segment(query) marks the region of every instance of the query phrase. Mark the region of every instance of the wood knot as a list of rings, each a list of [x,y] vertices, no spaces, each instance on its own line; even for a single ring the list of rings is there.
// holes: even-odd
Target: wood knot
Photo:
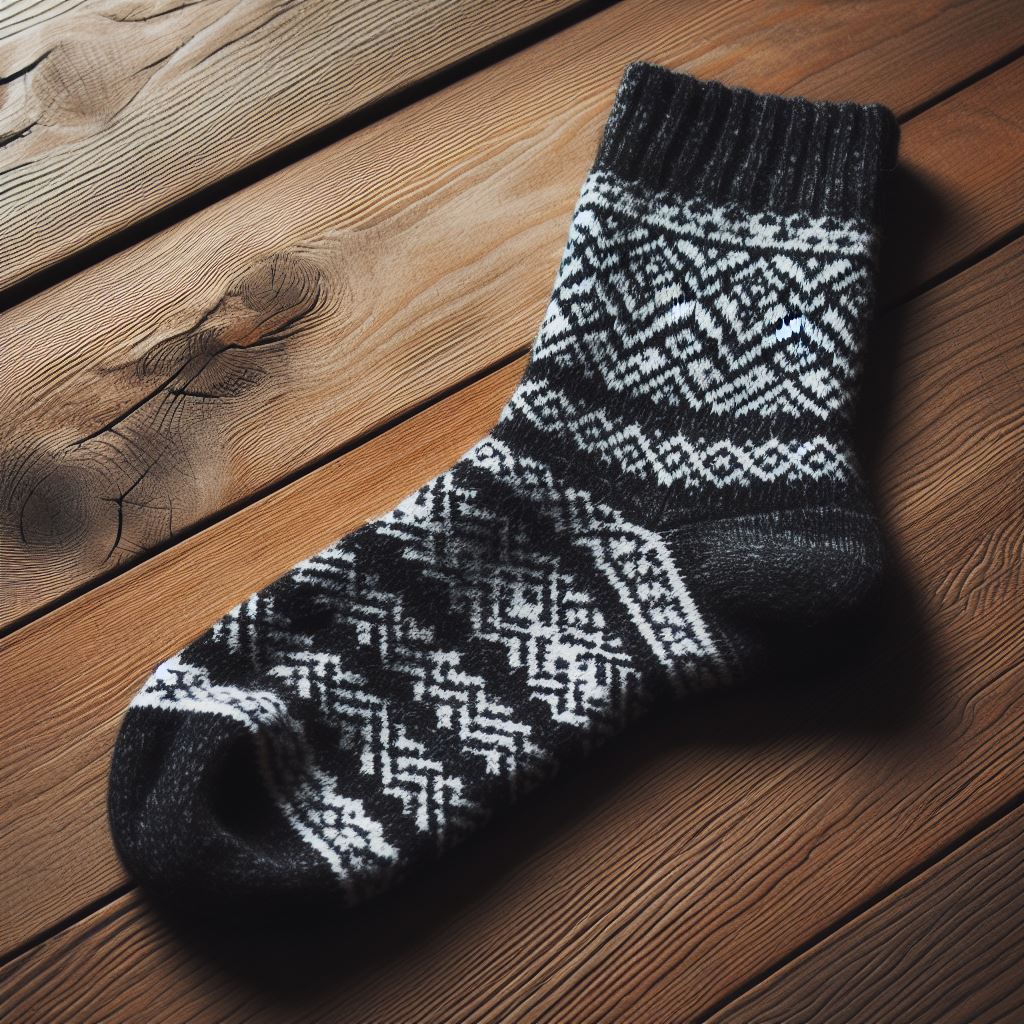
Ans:
[[[133,372],[140,378],[165,377],[192,377],[195,370],[201,372],[207,385],[225,366],[227,350],[250,349],[292,337],[306,326],[305,322],[319,307],[326,292],[324,273],[311,261],[289,254],[275,254],[248,267],[233,279],[217,301],[189,328],[159,341],[138,360]],[[234,394],[254,384],[263,374],[252,365],[240,387],[229,387],[225,391]]]
[[[97,520],[97,493],[102,487],[102,475],[83,464],[63,461],[61,452],[41,452],[24,467],[26,471],[21,479],[16,510],[16,531],[24,545],[32,547],[76,548],[82,546]]]
[[[106,124],[138,94],[141,83],[134,80],[127,49],[121,41],[80,20],[78,34],[58,43],[49,50],[32,77],[29,104],[34,109],[41,124],[70,129],[94,128]]]
[[[324,292],[323,271],[310,261],[288,254],[277,254],[247,269],[232,282],[223,299],[207,322],[222,329],[221,343],[240,347],[247,347],[280,339],[286,332],[290,333],[319,306]]]
[[[239,275],[229,289],[228,295],[237,295],[247,307],[257,312],[305,316],[318,304],[323,288],[323,275],[319,267],[310,261],[291,254],[279,253],[256,264]]]
[[[19,584],[18,602],[30,602],[32,593],[49,591],[58,580],[84,578],[97,570],[126,562],[170,538],[214,504],[223,480],[223,424],[238,404],[267,381],[281,389],[288,376],[289,345],[279,344],[307,329],[327,293],[326,275],[312,259],[292,254],[279,254],[249,266],[230,282],[212,306],[187,328],[154,344],[129,370],[136,390],[139,377],[155,378],[142,400],[125,399],[124,410],[76,439],[44,439],[4,456],[0,474],[0,543],[11,552],[12,575]]]

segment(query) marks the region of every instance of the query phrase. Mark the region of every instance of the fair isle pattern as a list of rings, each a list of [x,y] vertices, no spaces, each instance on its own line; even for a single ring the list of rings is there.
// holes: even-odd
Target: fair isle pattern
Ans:
[[[672,675],[682,678],[698,661],[712,665],[720,659],[713,639],[661,535],[628,521],[616,510],[595,500],[587,491],[563,485],[544,463],[515,453],[508,444],[491,436],[465,455],[464,461],[485,469],[499,479],[513,477],[520,488],[542,507],[561,533],[572,543],[588,551],[657,661]]]
[[[855,225],[825,218],[749,213],[692,199],[680,205],[624,186],[606,173],[595,171],[584,185],[572,224],[567,249],[532,358],[540,366],[549,360],[575,372],[586,371],[612,391],[701,413],[828,418],[848,410],[859,345],[859,326],[870,302],[872,235]]]
[[[357,749],[361,773],[374,777],[384,794],[398,799],[405,814],[413,819],[417,831],[442,834],[470,808],[463,795],[463,779],[448,773],[440,761],[427,755],[423,745],[410,737],[402,724],[394,722],[386,700],[369,692],[365,678],[345,669],[343,659],[339,655],[327,652],[296,651],[284,663],[273,668],[271,675],[306,698],[314,697],[319,713],[328,715],[339,723],[344,745]]]
[[[290,632],[281,632],[273,606],[273,594],[269,591],[260,591],[253,594],[230,610],[211,629],[211,641],[221,645],[238,666],[244,665],[250,671],[261,672],[271,665],[277,651],[303,640]]]
[[[516,778],[532,762],[541,760],[544,754],[529,741],[530,727],[516,720],[511,709],[493,700],[487,693],[485,680],[460,670],[458,653],[433,651],[419,655],[420,672],[414,673],[413,698],[429,707],[438,730],[452,730],[467,753],[480,758],[485,773]],[[406,768],[391,756],[393,731],[387,702],[369,691],[364,677],[345,671],[338,655],[309,651],[295,651],[272,670],[273,677],[296,689],[305,699],[314,694],[320,708],[337,716],[339,722],[352,723],[362,773],[380,777],[386,784]],[[429,826],[442,833],[446,828],[448,795],[454,796],[450,806],[469,807],[462,797],[463,782],[458,777],[445,778],[439,765],[424,762],[421,767],[436,776],[428,791],[446,797],[432,810],[427,795],[418,803],[417,827],[425,831]],[[402,737],[397,748],[408,751],[417,744]]]
[[[286,708],[276,694],[257,690],[242,690],[236,687],[214,682],[204,668],[189,663],[180,655],[175,655],[158,666],[132,701],[132,707],[149,707],[218,714],[231,718],[252,732],[287,718]]]
[[[663,700],[719,685],[758,662],[769,641],[854,605],[877,577],[881,544],[846,440],[863,323],[871,298],[872,233],[866,220],[881,143],[880,116],[867,108],[824,109],[783,99],[765,100],[640,66],[628,73],[596,166],[583,187],[554,290],[525,375],[492,435],[394,509],[293,568],[155,670],[126,716],[111,771],[111,819],[119,849],[141,882],[216,899],[223,894],[362,898],[447,848],[502,807]],[[738,129],[748,116],[758,139],[781,132],[761,163]],[[839,153],[865,178],[832,182]],[[815,175],[805,182],[796,171],[811,157]],[[681,89],[663,123],[658,112]]]
[[[406,608],[401,592],[385,587],[372,566],[365,565],[352,548],[343,543],[334,545],[293,569],[293,580],[319,587],[338,601],[335,621],[357,646],[368,649],[395,674],[405,678],[410,685],[412,698],[431,710],[432,723],[440,730],[454,730],[465,752],[480,759],[487,773],[505,775],[514,786],[519,777],[536,773],[546,755],[531,741],[529,726],[516,720],[512,710],[489,694],[487,679],[463,670],[460,651],[443,649],[434,627],[417,621]],[[307,664],[325,656],[302,652],[274,671],[280,678],[297,678],[300,694],[309,695]],[[366,526],[368,533],[380,529],[390,516]],[[364,752],[363,764],[371,763],[373,758]]]
[[[474,636],[505,649],[510,668],[525,670],[532,698],[547,703],[555,720],[577,726],[598,723],[617,712],[636,684],[637,672],[621,640],[609,632],[601,608],[584,579],[562,567],[559,557],[538,552],[527,531],[511,517],[501,516],[481,501],[477,492],[451,472],[442,475],[405,501],[377,525],[381,533],[401,541],[403,558],[419,564],[425,578],[436,584],[471,626]]]
[[[132,706],[224,715],[238,722],[261,739],[269,770],[267,781],[280,808],[305,839],[314,833],[311,822],[318,821],[330,826],[320,839],[324,848],[333,851],[328,859],[347,882],[357,882],[364,846],[394,859],[394,847],[384,841],[384,825],[371,819],[360,800],[337,793],[338,783],[314,765],[300,719],[291,715],[290,708],[306,718],[311,710],[336,720],[343,745],[356,749],[362,773],[373,777],[385,794],[396,798],[418,831],[435,833],[440,843],[453,824],[466,824],[476,810],[462,797],[463,781],[449,774],[438,760],[425,755],[423,745],[409,738],[401,724],[392,724],[387,702],[367,691],[365,678],[344,669],[342,660],[335,654],[296,650],[270,671],[267,682],[276,685],[274,690],[247,690],[212,682],[206,670],[175,657],[160,665],[134,700]],[[462,737],[470,744],[475,736],[470,722]]]
[[[288,799],[280,802],[286,818],[301,840],[324,859],[343,890],[354,900],[383,887],[400,866],[401,850],[385,839],[383,824],[368,815],[362,801],[339,794],[336,780],[331,773],[315,768],[311,768],[289,784]]]
[[[694,437],[682,432],[666,432],[653,424],[646,425],[624,418],[614,410],[585,403],[537,378],[522,382],[503,413],[505,421],[519,415],[538,430],[570,436],[582,450],[611,468],[666,487],[680,482],[686,488],[747,486],[761,482],[843,479],[853,472],[849,453],[823,435],[787,440],[778,437],[742,439]]]

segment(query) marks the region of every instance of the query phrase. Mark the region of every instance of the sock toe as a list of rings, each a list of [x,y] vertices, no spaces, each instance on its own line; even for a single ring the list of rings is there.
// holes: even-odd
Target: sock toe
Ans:
[[[128,871],[152,894],[177,902],[242,901],[258,894],[261,899],[335,889],[322,861],[299,841],[267,786],[253,733],[242,723],[222,714],[184,714],[164,708],[134,707],[127,713],[114,750],[109,791],[109,816],[116,847]]]

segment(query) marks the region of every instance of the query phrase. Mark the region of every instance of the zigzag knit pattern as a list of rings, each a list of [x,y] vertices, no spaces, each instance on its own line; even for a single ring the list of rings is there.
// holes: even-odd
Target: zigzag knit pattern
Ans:
[[[862,601],[879,574],[879,537],[847,439],[861,343],[872,298],[873,193],[895,129],[886,110],[758,96],[636,64],[627,70],[596,164],[581,193],[552,298],[525,375],[495,430],[454,466],[385,515],[319,553],[241,604],[179,654],[157,667],[129,709],[115,752],[110,787],[111,821],[118,849],[139,880],[162,892],[208,899],[337,893],[350,902],[364,897],[448,847],[514,799],[654,706],[741,676],[769,642]]]

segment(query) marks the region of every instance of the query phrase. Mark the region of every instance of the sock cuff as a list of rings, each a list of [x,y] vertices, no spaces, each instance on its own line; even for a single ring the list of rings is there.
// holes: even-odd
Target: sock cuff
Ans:
[[[894,115],[885,106],[822,102],[756,93],[640,62],[627,67],[604,133],[594,170],[605,170],[657,192],[674,192],[682,198],[700,197],[717,204],[736,203],[750,210],[874,220],[880,174],[895,165],[899,131]]]

